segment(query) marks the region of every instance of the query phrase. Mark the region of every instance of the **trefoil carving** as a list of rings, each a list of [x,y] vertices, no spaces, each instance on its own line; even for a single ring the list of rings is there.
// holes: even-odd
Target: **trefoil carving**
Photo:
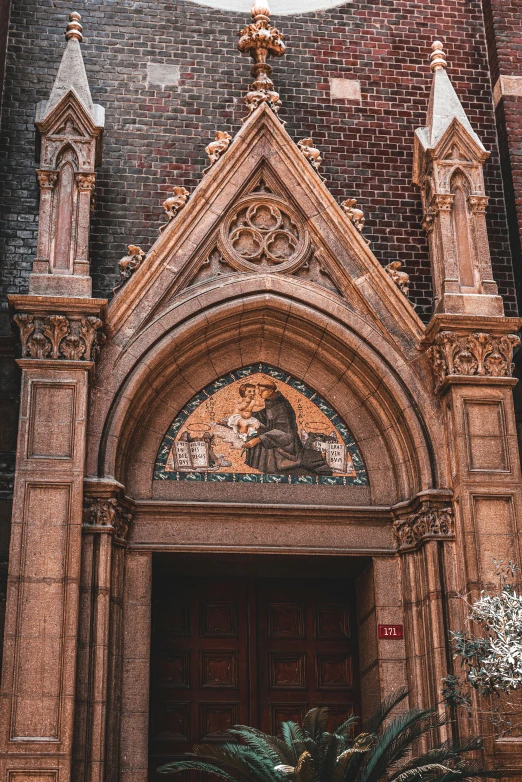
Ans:
[[[222,224],[218,242],[219,249],[228,264],[237,271],[248,272],[266,270],[291,273],[301,266],[307,259],[311,250],[311,246],[309,234],[302,220],[295,210],[280,197],[270,193],[255,192],[248,195],[239,200],[229,212]]]
[[[513,369],[512,356],[514,347],[521,341],[517,335],[511,334],[496,336],[486,333],[476,333],[468,335],[458,335],[450,331],[442,331],[436,337],[434,343],[429,352],[435,377],[435,387],[438,392],[446,379],[451,376],[473,376],[506,377],[512,376]]]
[[[97,316],[77,317],[71,317],[59,314],[42,317],[31,314],[22,313],[14,316],[13,320],[19,328],[21,345],[21,354],[23,358],[46,359],[84,360],[89,361],[94,360],[101,344],[105,337],[101,331],[103,324]]]
[[[414,549],[421,545],[425,540],[433,539],[454,538],[454,517],[453,510],[450,506],[444,507],[433,507],[428,504],[417,512],[395,520],[393,530],[397,548],[401,550]]]
[[[132,514],[118,502],[117,498],[92,498],[84,497],[83,520],[83,524],[84,530],[91,532],[109,532],[114,533],[115,537],[123,541],[127,540],[128,533],[132,520]]]

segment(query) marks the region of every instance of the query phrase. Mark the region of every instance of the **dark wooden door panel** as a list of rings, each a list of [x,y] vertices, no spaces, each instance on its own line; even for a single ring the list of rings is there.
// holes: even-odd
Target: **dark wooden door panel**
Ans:
[[[247,617],[246,588],[238,579],[184,579],[164,580],[155,586],[153,601],[153,632],[151,652],[151,706],[150,743],[152,765],[155,766],[188,752],[195,743],[224,741],[227,729],[240,722],[247,722],[249,718],[248,705]]]
[[[262,730],[277,734],[281,721],[291,719],[300,722],[308,709],[318,706],[328,706],[331,710],[331,725],[338,724],[357,708],[356,658],[351,629],[353,623],[351,615],[353,597],[346,581],[325,580],[268,579],[258,582],[257,592],[259,723]]]
[[[154,584],[151,662],[150,751],[152,772],[157,765],[182,756],[197,742],[223,742],[228,728],[238,723],[250,724],[272,734],[278,733],[280,722],[286,720],[301,721],[309,708],[319,705],[330,706],[330,727],[337,725],[357,708],[357,666],[353,634],[353,597],[347,581],[323,579],[163,578]]]

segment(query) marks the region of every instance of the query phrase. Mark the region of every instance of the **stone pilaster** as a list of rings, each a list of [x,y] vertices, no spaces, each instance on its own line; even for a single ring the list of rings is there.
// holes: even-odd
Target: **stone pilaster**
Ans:
[[[7,595],[5,640],[0,703],[0,778],[40,782],[44,771],[50,780],[69,780],[72,747],[82,523],[82,508],[88,385],[106,301],[87,299],[81,301],[52,297],[17,296],[10,299],[20,331],[23,357],[18,362],[22,370],[21,408],[18,439]]]
[[[82,556],[80,587],[80,613],[76,702],[72,778],[77,782],[100,782],[107,778],[109,769],[115,762],[114,745],[118,738],[113,718],[108,720],[108,712],[113,711],[120,687],[117,671],[121,670],[122,657],[120,604],[122,597],[123,559],[132,516],[119,483],[105,481],[90,481],[85,484],[83,519]],[[107,753],[107,737],[110,736],[111,754]]]
[[[421,492],[411,501],[401,503],[393,508],[395,541],[401,561],[404,605],[406,647],[408,670],[408,681],[413,693],[413,701],[428,708],[438,703],[442,717],[446,711],[440,701],[440,691],[442,678],[447,675],[450,658],[449,637],[446,614],[449,596],[453,589],[454,535],[454,513],[452,501],[452,491],[440,489]],[[451,739],[451,728],[447,725],[440,728],[440,740]]]
[[[521,478],[512,390],[517,381],[512,375],[512,351],[519,340],[515,333],[521,325],[520,319],[449,316],[440,315],[433,318],[427,329],[425,344],[430,346],[435,391],[440,396],[447,435],[447,447],[453,495],[455,546],[455,589],[464,594],[475,595],[488,584],[496,584],[494,558],[521,564],[520,535],[522,528],[522,503]],[[448,618],[452,629],[462,626],[466,618],[453,602]]]

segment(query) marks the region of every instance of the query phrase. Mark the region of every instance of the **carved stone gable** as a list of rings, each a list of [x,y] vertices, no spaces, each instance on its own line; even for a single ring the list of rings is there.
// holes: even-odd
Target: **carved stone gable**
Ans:
[[[124,326],[130,338],[187,297],[199,295],[202,287],[216,285],[223,278],[248,277],[251,291],[258,280],[260,289],[265,288],[267,276],[299,277],[299,285],[325,288],[343,304],[366,314],[387,337],[407,329],[419,335],[423,327],[407,299],[386,272],[361,233],[362,213],[354,209],[349,214],[327,189],[321,177],[283,127],[272,109],[263,103],[250,116],[220,155],[205,172],[198,187],[186,197],[183,208],[173,214],[139,267],[116,294],[110,305],[108,331],[114,333]],[[358,226],[352,219],[357,211]],[[184,183],[177,181],[176,186],[179,190]],[[346,196],[351,196],[347,181]],[[161,199],[158,195],[158,217]]]

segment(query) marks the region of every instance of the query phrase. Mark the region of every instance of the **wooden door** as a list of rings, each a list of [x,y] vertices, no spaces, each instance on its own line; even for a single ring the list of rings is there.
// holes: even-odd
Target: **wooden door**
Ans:
[[[226,729],[238,723],[251,725],[277,735],[281,720],[301,721],[307,710],[317,705],[330,706],[331,728],[357,709],[357,670],[353,632],[353,597],[346,580],[323,579],[163,578],[154,586],[151,662],[150,748],[151,778],[161,779],[153,771],[158,765],[182,756],[196,743],[224,741]]]
[[[322,580],[267,580],[257,585],[257,662],[259,678],[259,727],[265,732],[278,735],[280,722],[290,720],[301,723],[307,711],[316,706],[329,706],[330,729],[341,723],[352,713],[357,711],[356,662],[351,615],[353,602],[346,581]]]

